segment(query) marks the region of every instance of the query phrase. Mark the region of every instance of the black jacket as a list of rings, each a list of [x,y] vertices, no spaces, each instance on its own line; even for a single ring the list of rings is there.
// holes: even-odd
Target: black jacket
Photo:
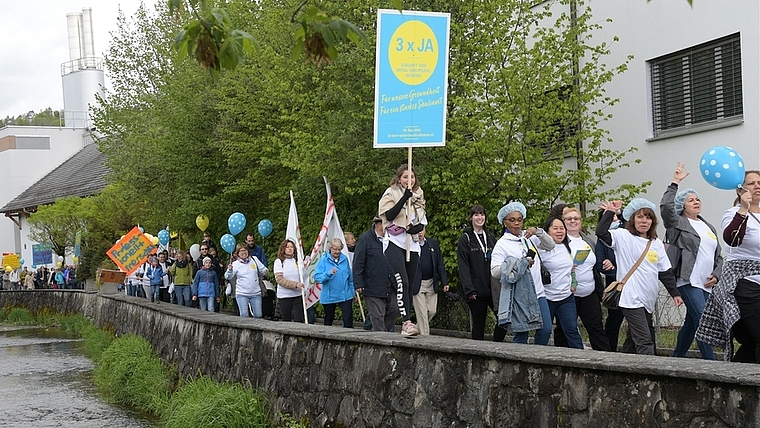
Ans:
[[[459,240],[457,250],[457,257],[461,286],[461,291],[464,297],[468,300],[471,295],[476,294],[478,299],[489,298],[490,300],[491,294],[490,256],[496,242],[494,235],[484,229],[486,240],[486,255],[483,251],[472,228],[467,226]]]
[[[391,279],[390,270],[384,255],[382,242],[379,241],[373,227],[361,235],[357,241],[354,254],[352,269],[355,289],[363,289],[362,294],[366,297],[389,298],[391,295]]]
[[[425,245],[428,246],[432,257],[433,271],[433,284],[434,290],[437,294],[439,291],[439,281],[441,286],[448,284],[439,243],[435,238],[425,238]],[[422,277],[420,268],[418,267],[412,287],[412,294],[415,295],[419,293],[421,286]]]

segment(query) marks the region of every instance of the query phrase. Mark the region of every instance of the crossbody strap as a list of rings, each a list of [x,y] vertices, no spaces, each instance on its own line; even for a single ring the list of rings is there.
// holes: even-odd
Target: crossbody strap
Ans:
[[[623,281],[621,281],[624,285],[633,273],[639,266],[642,262],[648,252],[652,242],[652,240],[648,240],[647,244],[643,252],[637,261],[622,280]]]

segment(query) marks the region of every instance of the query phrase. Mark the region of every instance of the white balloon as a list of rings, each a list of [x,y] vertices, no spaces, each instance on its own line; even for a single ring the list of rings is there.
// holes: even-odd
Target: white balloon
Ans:
[[[64,257],[63,256],[59,256],[58,259],[58,261],[62,263],[64,261]]]
[[[200,245],[198,244],[192,244],[189,250],[192,258],[194,259],[192,260],[197,260],[200,256]]]

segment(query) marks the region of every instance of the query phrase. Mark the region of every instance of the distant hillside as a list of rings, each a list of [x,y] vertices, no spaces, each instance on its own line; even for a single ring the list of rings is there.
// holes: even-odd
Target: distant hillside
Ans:
[[[33,111],[14,117],[9,116],[4,119],[0,119],[0,128],[10,125],[21,126],[64,126],[64,120],[61,116],[61,112],[48,107],[48,108],[37,113]]]

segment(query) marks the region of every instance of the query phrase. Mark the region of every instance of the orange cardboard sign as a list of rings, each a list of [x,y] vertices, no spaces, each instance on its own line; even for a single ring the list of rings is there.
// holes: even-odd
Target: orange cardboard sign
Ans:
[[[142,233],[138,227],[135,227],[106,252],[107,254],[122,271],[129,275],[139,268],[156,249],[147,237]]]
[[[120,284],[124,283],[126,277],[126,273],[121,271],[109,270],[104,269],[100,271],[99,280],[100,284],[107,283],[115,283]]]

